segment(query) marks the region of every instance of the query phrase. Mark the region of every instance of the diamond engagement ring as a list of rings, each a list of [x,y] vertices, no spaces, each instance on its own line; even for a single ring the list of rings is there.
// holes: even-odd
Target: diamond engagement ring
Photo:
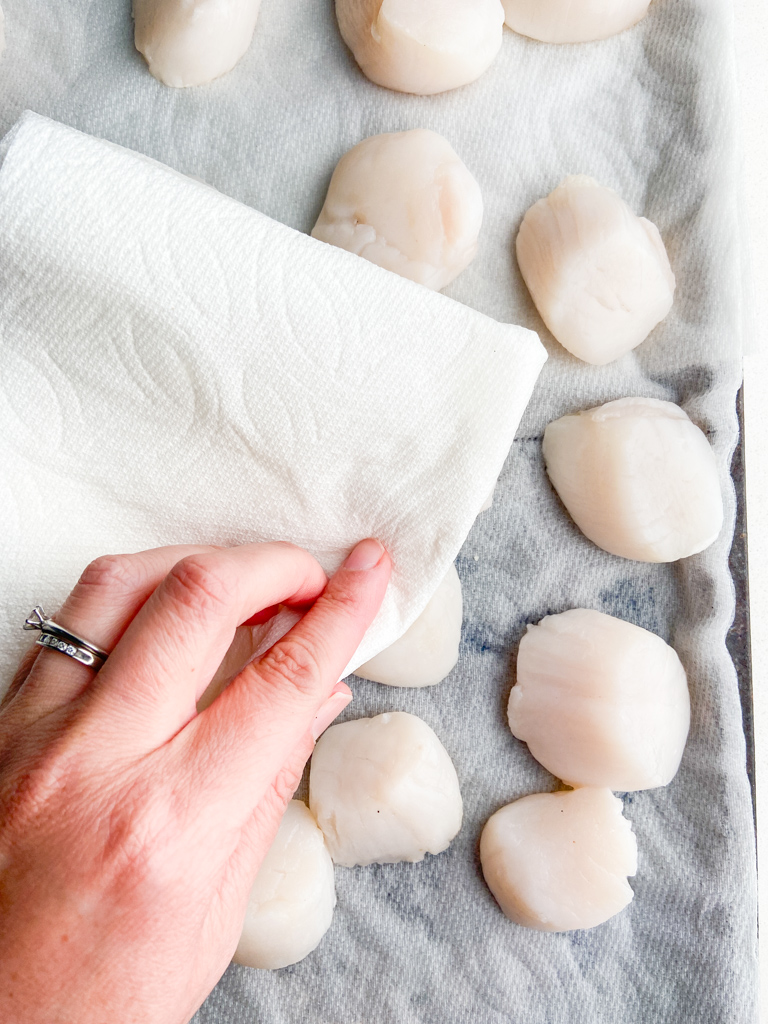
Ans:
[[[108,657],[108,653],[47,618],[41,606],[36,606],[30,615],[25,621],[23,628],[27,630],[40,630],[41,636],[36,640],[36,644],[51,650],[56,650],[72,658],[82,664],[97,670],[101,667]]]

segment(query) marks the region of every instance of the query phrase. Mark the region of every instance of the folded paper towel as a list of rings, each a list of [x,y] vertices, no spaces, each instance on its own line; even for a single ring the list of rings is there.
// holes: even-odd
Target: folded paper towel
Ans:
[[[332,572],[358,538],[375,534],[387,545],[395,564],[390,591],[349,668],[363,662],[395,640],[415,620],[455,557],[503,464],[546,354],[534,333],[493,320],[341,250],[313,240],[151,160],[27,112],[5,139],[0,177],[0,326],[4,358],[0,396],[0,534],[4,539],[1,585],[0,683],[7,683],[26,640],[19,627],[34,603],[55,610],[87,562],[97,554],[184,542],[231,544],[283,538],[307,548]]]

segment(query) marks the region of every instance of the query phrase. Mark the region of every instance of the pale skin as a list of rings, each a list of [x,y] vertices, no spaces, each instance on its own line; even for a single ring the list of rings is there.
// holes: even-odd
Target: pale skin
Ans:
[[[362,541],[330,580],[309,553],[287,544],[248,545],[237,548],[176,547],[101,559],[89,566],[54,620],[112,653],[98,674],[53,650],[31,649],[0,707],[0,1020],[9,1024],[186,1024],[224,972],[236,947],[251,885],[318,736],[352,697],[339,678],[383,600],[392,564],[379,541]],[[224,657],[240,624],[267,618],[278,603],[306,612],[297,624],[261,658],[244,668],[210,707],[198,714],[195,704]]]

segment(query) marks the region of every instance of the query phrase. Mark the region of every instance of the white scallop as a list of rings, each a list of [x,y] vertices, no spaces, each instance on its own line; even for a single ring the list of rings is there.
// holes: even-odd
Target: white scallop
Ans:
[[[617,34],[639,22],[647,12],[651,0],[502,0],[505,11],[505,21],[509,28],[522,35],[545,42],[554,43],[575,43],[604,39]]]
[[[355,675],[392,686],[415,687],[434,685],[444,679],[457,663],[462,621],[462,591],[456,567],[452,565],[422,613],[405,633],[393,644],[355,670]]]
[[[313,237],[355,253],[386,269],[436,290],[446,287],[475,257],[484,208],[479,185],[447,141],[431,130],[417,129],[410,131],[377,135],[363,140],[344,155],[335,168],[323,208],[312,231]]]
[[[261,969],[278,969],[300,961],[316,948],[330,926],[336,901],[333,864],[322,833],[304,802],[293,800],[288,804],[275,839],[262,863],[251,891],[242,932],[233,960],[240,964]]]
[[[557,341],[578,358],[596,365],[606,364],[641,344],[672,307],[675,280],[658,228],[645,218],[638,217],[615,192],[580,174],[566,178],[550,195],[534,204],[525,214],[515,243],[520,270],[540,315]]]
[[[205,84],[229,72],[245,53],[251,43],[260,7],[260,0],[133,0],[133,12],[135,23],[135,46],[143,54],[153,76],[168,86],[183,87]]]
[[[690,702],[685,671],[675,651],[657,635],[625,621],[590,609],[572,609],[530,626],[520,643],[517,661],[517,681],[510,694],[507,714],[512,734],[527,743],[532,754],[551,774],[573,786],[605,787],[620,791],[640,790],[667,785],[678,771],[690,724]]]
[[[438,854],[446,849],[461,827],[463,809],[457,776],[450,757],[432,729],[418,717],[402,712],[393,712],[366,719],[358,719],[330,727],[319,739],[312,757],[310,773],[310,804],[336,864],[347,866],[422,860],[426,853]]]
[[[552,483],[575,523],[589,539],[605,550],[626,558],[649,562],[671,562],[703,550],[716,539],[723,524],[723,508],[715,456],[703,432],[693,424],[683,410],[672,403],[646,398],[624,398],[550,423],[544,432],[543,451],[547,472]]]
[[[501,0],[336,0],[336,13],[341,35],[363,72],[372,82],[396,91],[427,95],[443,92],[474,81],[488,68],[501,47],[504,16]]]
[[[564,931],[595,927],[622,910],[634,897],[627,879],[637,870],[637,845],[630,823],[622,816],[622,803],[607,789],[582,788],[571,791],[526,796],[500,809],[488,820],[481,835],[480,856],[485,880],[505,915],[518,924],[545,931]]]

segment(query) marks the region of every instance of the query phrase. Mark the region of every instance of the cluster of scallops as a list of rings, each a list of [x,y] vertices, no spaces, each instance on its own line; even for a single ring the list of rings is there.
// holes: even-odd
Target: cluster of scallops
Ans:
[[[598,926],[623,909],[634,896],[627,879],[637,871],[637,842],[615,794],[668,785],[680,766],[691,718],[686,674],[675,650],[652,632],[601,612],[577,607],[529,626],[519,645],[516,683],[509,696],[508,719],[513,736],[527,743],[531,754],[569,789],[523,797],[493,813],[481,833],[480,854],[484,878],[503,912],[515,923],[540,930],[563,931]],[[311,761],[309,809],[295,800],[255,884],[236,961],[256,967],[281,967],[315,948],[330,924],[334,904],[332,863],[346,867],[419,860],[445,850],[462,826],[462,803],[458,779],[449,755],[431,728],[414,715],[395,712],[332,726],[320,738]],[[651,399],[626,398],[551,422],[544,433],[543,454],[549,478],[572,519],[589,540],[614,555],[645,562],[672,562],[703,550],[718,537],[724,516],[715,458],[705,435],[676,404]],[[517,251],[547,253],[536,266],[538,303],[551,311],[548,323],[568,325],[571,352],[582,342],[604,351],[616,340],[617,355],[640,342],[659,319],[658,281],[668,286],[667,312],[675,284],[656,229],[632,215],[611,192],[606,201],[617,211],[615,236],[589,221],[590,197],[600,187],[577,178],[534,207],[521,226]],[[397,687],[432,686],[446,677],[457,662],[462,619],[462,587],[452,566],[425,610],[397,642],[355,670],[363,678]],[[560,232],[571,239],[567,256],[553,254],[556,212],[568,188],[590,190],[588,201]],[[408,190],[400,203],[390,199],[406,237]],[[431,135],[417,132],[368,140],[345,157],[382,140]],[[658,275],[648,272],[647,252],[664,255]],[[616,272],[624,286],[618,298],[604,278]],[[399,178],[377,171],[372,179],[391,187]],[[635,261],[621,245],[639,240],[640,255]],[[305,894],[309,876],[317,885],[310,902]],[[340,203],[332,181],[328,196]],[[317,225],[331,221],[325,208]]]
[[[618,913],[633,897],[627,878],[636,872],[637,842],[614,794],[669,784],[679,767],[689,728],[690,708],[686,675],[677,654],[660,636],[595,610],[577,608],[544,618],[522,637],[508,709],[509,729],[567,789],[526,796],[494,812],[482,831],[480,853],[485,880],[504,913],[519,925],[555,931],[592,927]],[[451,759],[433,730],[415,715],[393,712],[331,726],[317,743],[310,767],[309,806],[292,800],[253,886],[236,961],[271,970],[297,962],[315,948],[330,925],[335,904],[334,867],[417,861],[445,850],[461,828],[463,810],[459,782]],[[576,525],[590,541],[616,556],[648,562],[671,562],[701,551],[716,539],[724,519],[716,463],[707,439],[681,408],[663,400],[626,398],[549,423],[542,450],[549,479]],[[569,177],[526,212],[515,241],[519,267],[540,316],[555,339],[576,358],[600,366],[640,345],[671,308],[676,282],[658,228],[632,211],[616,193],[581,175]],[[418,130],[368,137],[339,160],[313,235],[434,290],[446,287],[475,257],[484,209],[478,184],[446,140],[432,131]],[[650,0],[335,0],[340,33],[366,76],[375,83],[399,91],[429,95],[471,83],[489,67],[502,43],[502,24],[533,39],[556,43],[592,41],[618,33],[643,18]],[[203,84],[229,71],[246,51],[255,29],[260,0],[134,0],[135,40],[153,75],[170,87]],[[393,686],[427,686],[443,681],[457,662],[462,618],[462,588],[453,566],[422,614],[399,641],[356,670],[359,676]]]
[[[512,735],[526,743],[532,755],[569,789],[526,796],[497,810],[486,823],[480,839],[480,857],[485,881],[506,917],[520,925],[549,932],[596,927],[622,910],[634,897],[627,879],[637,870],[637,842],[616,793],[668,785],[679,768],[690,725],[690,701],[685,671],[674,649],[652,632],[595,610],[579,608],[548,616],[528,628],[519,645],[516,682],[509,696],[508,720]],[[309,806],[293,800],[253,887],[236,961],[256,968],[278,968],[296,962],[314,949],[330,926],[335,903],[333,865],[350,867],[381,863],[416,862],[445,850],[461,829],[463,809],[459,780],[449,755],[433,730],[417,716],[400,711],[330,726],[318,741],[310,765]],[[448,674],[458,660],[463,595],[453,566],[421,616],[396,643],[356,670],[356,675],[393,686],[432,686]]]
[[[605,39],[634,25],[645,16],[651,0],[506,0],[336,0],[336,15],[341,35],[364,74],[374,83],[392,90],[430,96],[474,82],[488,69],[501,48],[504,24],[520,35],[548,43],[578,43]],[[230,71],[250,47],[262,0],[133,0],[136,48],[145,56],[152,75],[174,88],[205,84]]]
[[[519,925],[552,932],[595,927],[621,911],[634,897],[628,879],[637,868],[637,842],[616,793],[668,785],[678,770],[689,730],[690,705],[686,674],[675,650],[653,633],[598,611],[578,607],[530,625],[519,646],[516,683],[508,700],[510,731],[566,789],[523,797],[493,813],[481,833],[480,856],[485,881],[505,915]],[[331,726],[317,743],[310,766],[309,807],[294,800],[253,889],[236,961],[256,967],[276,968],[298,960],[317,945],[330,924],[334,906],[333,867],[417,861],[445,850],[461,828],[463,809],[457,771],[431,727],[413,714],[393,712]],[[703,432],[674,403],[644,398],[625,398],[551,422],[544,432],[543,453],[548,477],[574,522],[589,540],[614,555],[645,562],[670,562],[700,552],[715,540],[722,526],[723,510],[715,457]],[[676,282],[658,229],[615,194],[587,176],[570,176],[525,214],[515,241],[518,265],[538,312],[552,335],[574,357],[597,366],[611,362],[640,345],[671,309]],[[470,264],[477,252],[483,213],[481,188],[449,143],[435,132],[419,129],[366,138],[340,158],[312,235],[432,289],[443,289]],[[453,88],[477,78],[493,59],[501,41],[500,0],[336,0],[341,34],[368,79],[395,90],[426,94]],[[453,566],[426,608],[400,640],[355,671],[363,678],[397,687],[434,685],[446,677],[457,661],[462,618],[461,585]],[[606,5],[598,0],[505,0],[506,23],[520,33],[554,43],[602,38],[634,24],[647,11],[647,2]]]

